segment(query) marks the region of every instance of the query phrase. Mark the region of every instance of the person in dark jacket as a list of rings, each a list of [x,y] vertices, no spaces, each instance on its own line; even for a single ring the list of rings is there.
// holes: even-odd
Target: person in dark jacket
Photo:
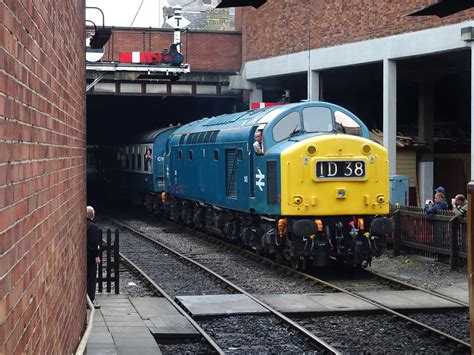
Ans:
[[[451,210],[453,206],[452,207],[451,201],[449,201],[446,197],[447,196],[445,188],[443,186],[439,186],[434,190],[434,194],[438,193],[442,193],[445,196],[444,200],[447,204],[448,205],[448,209]]]
[[[93,221],[95,216],[95,212],[92,206],[87,206],[87,293],[90,299],[94,304],[95,308],[100,308],[100,306],[95,303],[96,277],[97,273],[97,266],[100,262],[100,258],[99,254],[100,250],[99,231],[97,224]]]
[[[436,192],[434,196],[434,201],[428,200],[426,201],[425,208],[425,212],[428,214],[435,214],[440,210],[448,210],[448,205],[446,201],[446,199],[443,193],[439,192]]]

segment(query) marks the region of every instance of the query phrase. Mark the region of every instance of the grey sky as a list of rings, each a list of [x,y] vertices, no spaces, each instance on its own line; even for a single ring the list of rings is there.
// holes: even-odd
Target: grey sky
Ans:
[[[105,26],[110,26],[131,27],[133,22],[133,27],[162,27],[163,16],[162,11],[163,6],[169,6],[167,0],[86,0],[86,7],[98,7],[104,12],[105,22]],[[98,26],[102,26],[102,17],[99,11],[94,9],[86,9],[86,20],[91,20]],[[90,23],[85,24],[90,25]]]

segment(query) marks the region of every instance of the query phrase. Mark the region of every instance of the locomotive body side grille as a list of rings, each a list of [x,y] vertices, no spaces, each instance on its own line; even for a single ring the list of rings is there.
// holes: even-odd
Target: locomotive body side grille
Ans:
[[[237,164],[236,149],[225,149],[225,158],[226,180],[226,197],[233,199],[237,199],[237,195],[236,172]]]
[[[277,162],[274,160],[270,160],[268,161],[267,162],[267,203],[270,204],[275,204],[278,202],[277,195]]]

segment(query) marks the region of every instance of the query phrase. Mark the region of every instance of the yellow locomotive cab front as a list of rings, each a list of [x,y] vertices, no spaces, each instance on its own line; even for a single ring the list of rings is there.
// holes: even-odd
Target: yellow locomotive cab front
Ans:
[[[282,215],[290,216],[364,215],[389,214],[389,168],[388,155],[386,149],[375,142],[360,137],[340,134],[311,137],[291,146],[281,153],[281,207]]]

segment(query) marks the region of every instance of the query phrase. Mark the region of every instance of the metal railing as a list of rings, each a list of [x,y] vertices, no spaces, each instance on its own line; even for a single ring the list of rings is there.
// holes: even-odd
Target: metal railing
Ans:
[[[119,294],[119,263],[120,259],[119,252],[119,231],[115,229],[114,238],[114,242],[112,245],[112,232],[109,228],[106,232],[106,243],[104,244],[102,229],[100,232],[100,261],[98,269],[98,276],[97,280],[98,284],[98,292],[103,293],[103,283],[106,282],[106,292],[111,293],[111,284],[114,283],[114,290],[115,294]],[[105,260],[104,257],[104,251],[105,253]],[[105,270],[105,276],[103,275]]]
[[[388,242],[393,244],[393,251],[394,255],[399,255],[402,248],[412,253],[445,261],[449,260],[450,265],[453,270],[458,268],[460,260],[467,260],[467,218],[456,216],[452,211],[439,211],[434,215],[427,215],[422,208],[407,206],[401,206],[392,209],[392,214],[395,224],[395,230]]]

